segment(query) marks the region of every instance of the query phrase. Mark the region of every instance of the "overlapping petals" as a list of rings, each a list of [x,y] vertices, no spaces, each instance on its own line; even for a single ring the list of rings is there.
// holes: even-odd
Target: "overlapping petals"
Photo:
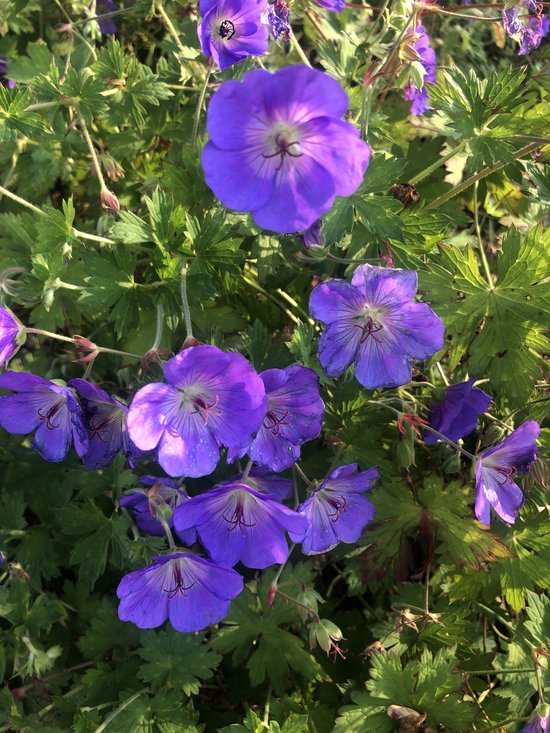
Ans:
[[[203,0],[200,4],[202,19],[198,26],[198,33],[201,47],[206,56],[212,57],[220,69],[224,69],[243,60],[249,56],[261,56],[266,52],[268,43],[268,30],[262,23],[262,14],[266,9],[266,0],[220,0],[216,3],[209,0]]]
[[[486,411],[492,398],[482,390],[474,387],[475,377],[463,383],[452,385],[447,388],[444,399],[440,402],[435,402],[431,405],[428,422],[433,428],[451,440],[456,441],[473,431],[477,424],[478,415]],[[433,433],[425,432],[424,441],[429,444],[434,444],[439,439]]]

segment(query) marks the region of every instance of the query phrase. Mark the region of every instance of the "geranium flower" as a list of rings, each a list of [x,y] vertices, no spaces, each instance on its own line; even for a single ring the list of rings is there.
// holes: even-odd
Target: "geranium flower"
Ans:
[[[63,460],[73,442],[78,455],[82,458],[88,450],[88,437],[83,423],[80,405],[71,390],[35,375],[22,372],[8,371],[0,376],[0,388],[12,390],[19,393],[0,397],[0,425],[11,434],[27,434],[36,430],[32,445],[45,460],[56,462]]]
[[[225,481],[219,482],[216,486],[238,483],[245,483],[251,488],[260,493],[270,494],[270,496],[280,502],[284,501],[290,497],[293,486],[292,480],[281,477],[271,473],[264,467],[258,466],[253,466],[244,480],[242,474],[236,475]]]
[[[536,714],[534,717],[519,733],[550,733],[550,709],[547,705],[545,710],[543,706],[544,715]]]
[[[284,42],[289,42],[291,29],[290,24],[290,10],[288,4],[283,0],[276,0],[267,4],[267,22],[270,28],[272,36],[276,41],[281,35]]]
[[[132,442],[129,437],[127,427],[128,408],[122,403],[94,384],[84,379],[74,378],[67,383],[76,390],[82,401],[84,423],[88,433],[89,447],[87,452],[82,459],[85,466],[91,469],[103,468],[110,465],[118,452],[123,451],[131,466],[142,453]]]
[[[173,530],[173,513],[177,507],[190,499],[184,489],[171,479],[147,475],[140,478],[141,483],[151,488],[144,491],[136,491],[119,498],[119,505],[130,510],[139,529],[154,536],[164,536],[165,532],[162,523],[157,519],[156,512],[168,506],[172,514],[167,520],[168,527]],[[177,532],[177,536],[184,545],[192,545],[196,540],[196,531],[192,529],[181,533]]]
[[[8,308],[0,307],[0,366],[7,362],[19,349],[26,337],[24,327],[14,314]]]
[[[340,119],[349,107],[347,95],[335,80],[325,73],[303,66],[288,66],[272,74],[263,70],[254,70],[247,73],[242,81],[225,81],[214,95],[209,105],[207,121],[210,140],[204,148],[202,160],[206,182],[226,207],[240,211],[251,211],[257,226],[282,233],[303,231],[332,206],[335,197],[352,195],[362,182],[370,154],[369,148],[360,138],[357,129]]]
[[[430,107],[428,100],[429,96],[426,83],[434,83],[436,80],[436,56],[435,52],[430,45],[430,41],[425,29],[422,25],[418,25],[414,31],[411,30],[411,36],[415,39],[411,44],[410,40],[405,39],[405,43],[413,50],[413,57],[417,58],[413,61],[422,75],[422,84],[418,87],[411,79],[406,83],[404,96],[405,100],[413,102],[410,110],[412,115],[423,115]]]
[[[153,558],[153,564],[128,574],[121,581],[117,589],[117,595],[120,600],[118,614],[121,621],[130,621],[142,629],[156,628],[168,619],[175,630],[182,632],[197,632],[210,624],[217,623],[227,615],[231,600],[243,590],[243,579],[237,572],[190,553],[175,553],[170,555]]]
[[[299,533],[305,531],[306,522],[299,514],[276,501],[275,497],[255,491],[247,484],[236,481],[233,483],[226,482],[199,496],[193,497],[174,513],[174,526],[178,532],[195,527],[201,541],[214,561],[231,566],[240,561],[248,567],[262,569],[276,563],[280,564],[286,561],[289,553],[284,531]]]
[[[0,84],[5,87],[10,88],[14,88],[16,85],[15,81],[8,80],[6,77],[8,70],[9,59],[0,55]]]
[[[550,21],[548,16],[543,15],[543,6],[534,0],[520,0],[513,7],[503,8],[502,14],[504,29],[509,36],[521,44],[517,55],[525,55],[538,48],[543,38],[548,34],[550,27]],[[536,14],[530,16],[530,12]]]
[[[236,353],[226,353],[211,345],[198,345],[186,349],[165,363],[164,374],[168,383],[152,383],[138,390],[130,406],[128,424],[129,435],[137,447],[145,451],[157,449],[157,460],[168,475],[198,477],[211,473],[218,462],[221,445],[238,450],[249,444],[253,434],[258,430],[266,411],[267,404],[263,382],[244,357]]]
[[[482,390],[474,387],[475,377],[468,381],[453,385],[447,388],[444,399],[440,402],[433,402],[431,406],[428,421],[429,425],[452,441],[456,441],[473,431],[477,424],[478,415],[486,411],[492,399],[489,395]],[[424,441],[429,444],[435,444],[438,440],[437,436],[432,433],[425,431]]]
[[[309,305],[312,316],[328,326],[320,338],[318,350],[321,366],[329,377],[339,376],[354,362],[356,380],[369,389],[400,386],[410,381],[412,374],[411,359],[425,359],[443,347],[444,326],[438,316],[425,304],[412,301],[417,289],[417,272],[361,265],[354,272],[351,284],[343,280],[333,279],[318,285],[311,294]]]
[[[274,471],[281,471],[292,466],[300,458],[300,445],[318,437],[321,431],[324,409],[324,405],[319,393],[319,381],[317,375],[310,369],[296,364],[285,369],[272,369],[262,372],[260,376],[264,384],[268,402],[268,409],[261,426],[251,444],[240,452],[240,457],[247,453],[253,461]]]
[[[100,30],[103,35],[112,34],[116,34],[117,30],[115,19],[116,16],[111,16],[98,19],[98,22]],[[108,14],[119,10],[118,4],[111,0],[97,0],[96,7],[96,15]]]
[[[261,56],[266,52],[268,43],[268,30],[262,23],[262,14],[266,9],[266,0],[201,0],[200,5],[202,20],[198,26],[198,34],[202,50],[206,56],[212,57],[220,69],[224,69],[243,60],[249,56]]]
[[[316,4],[324,8],[334,12],[339,13],[345,9],[346,5],[345,0],[315,0]]]
[[[301,542],[303,552],[308,555],[326,552],[334,547],[340,542],[353,543],[358,540],[367,524],[374,519],[376,511],[371,502],[361,495],[370,490],[374,481],[378,478],[378,468],[374,467],[357,474],[358,464],[349,464],[338,468],[330,472],[327,477],[306,501],[298,507],[298,511],[307,521],[307,528],[305,533],[290,532],[290,538],[295,542]]]
[[[535,442],[540,432],[538,422],[528,420],[515,430],[501,443],[481,453],[476,464],[476,493],[475,513],[479,521],[486,525],[490,525],[490,505],[505,522],[513,523],[524,501],[524,497],[520,487],[512,480],[517,472],[528,472],[537,455],[537,447]]]

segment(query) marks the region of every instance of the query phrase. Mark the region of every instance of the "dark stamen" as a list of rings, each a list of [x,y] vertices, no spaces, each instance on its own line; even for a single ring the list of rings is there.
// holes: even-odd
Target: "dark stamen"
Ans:
[[[232,515],[228,518],[224,513],[223,519],[228,523],[229,527],[228,531],[234,531],[238,527],[242,534],[245,535],[244,528],[247,527],[251,527],[256,524],[253,522],[249,524],[244,521],[244,507],[242,501],[238,501]]]
[[[281,426],[285,426],[289,427],[290,423],[284,420],[288,414],[288,409],[281,417],[277,417],[273,411],[269,411],[264,418],[263,423],[263,427],[270,431],[274,436],[278,436],[281,430]]]
[[[376,324],[374,320],[368,315],[366,324],[353,324],[357,327],[361,329],[363,333],[361,337],[360,344],[364,343],[368,338],[371,335],[376,342],[381,343],[381,339],[373,335],[381,330],[384,327],[380,324]]]
[[[66,398],[62,397],[44,413],[43,409],[38,409],[38,414],[41,420],[45,421],[47,429],[52,430],[59,427],[60,423],[54,423],[53,419],[56,414],[65,403],[65,399]]]
[[[226,40],[230,40],[234,36],[235,32],[235,27],[232,21],[226,19],[220,24],[219,31],[219,35],[222,39]]]
[[[326,497],[327,503],[334,509],[334,513],[328,513],[328,515],[331,519],[332,522],[336,522],[343,513],[345,513],[347,501],[346,501],[345,497],[341,496],[337,499],[332,497]]]
[[[288,142],[283,135],[280,133],[275,136],[275,143],[278,149],[277,151],[271,154],[262,154],[262,157],[269,159],[280,155],[280,161],[276,169],[277,172],[282,168],[286,154],[287,155],[292,158],[297,158],[302,157],[303,153],[294,153],[290,151],[291,146],[300,144],[296,141]]]
[[[176,566],[175,574],[176,584],[173,589],[169,589],[163,588],[163,591],[167,593],[169,599],[174,598],[179,592],[183,598],[187,598],[187,591],[195,585],[195,581],[192,582],[190,586],[185,586],[181,574],[180,566]]]
[[[219,402],[219,398],[216,394],[214,401],[209,405],[204,398],[200,397],[195,397],[194,403],[197,409],[193,412],[196,414],[201,414],[204,420],[205,425],[207,424],[210,412]],[[214,414],[220,417],[221,412],[217,410]]]

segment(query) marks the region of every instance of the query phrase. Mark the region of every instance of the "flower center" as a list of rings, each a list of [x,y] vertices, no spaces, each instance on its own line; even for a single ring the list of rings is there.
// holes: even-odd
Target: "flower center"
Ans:
[[[355,318],[358,322],[353,325],[362,331],[361,335],[360,344],[366,342],[371,335],[373,339],[379,343],[383,340],[378,335],[375,335],[383,329],[383,325],[380,316],[384,313],[384,309],[380,308],[373,308],[365,307],[361,313]]]
[[[235,27],[233,21],[226,19],[222,21],[219,27],[218,33],[221,39],[230,40],[234,36],[235,32]]]
[[[180,594],[183,598],[187,598],[187,591],[195,585],[195,581],[192,581],[190,585],[186,586],[182,576],[181,569],[177,563],[173,572],[174,584],[174,588],[163,588],[163,591],[167,593],[169,599],[173,599],[176,595]]]
[[[278,436],[282,426],[290,427],[290,423],[285,420],[288,415],[288,409],[283,414],[281,410],[277,415],[274,410],[270,410],[263,419],[263,427],[270,431],[274,436]]]
[[[293,158],[301,158],[303,154],[300,149],[300,137],[298,131],[295,127],[284,124],[277,124],[271,131],[266,140],[266,145],[269,151],[261,154],[263,158],[268,159],[279,157],[279,161],[275,171],[279,171],[283,166],[286,157]]]
[[[113,425],[118,422],[122,430],[122,421],[123,411],[116,406],[109,405],[102,409],[100,407],[97,413],[90,419],[89,426],[92,439],[96,437],[103,443],[109,442],[106,434],[109,433]]]
[[[329,496],[325,495],[325,500],[327,504],[332,507],[334,511],[332,513],[328,512],[328,516],[329,516],[332,522],[336,522],[343,513],[345,513],[347,501],[344,496],[337,497]]]
[[[241,491],[238,491],[234,508],[231,515],[224,514],[223,519],[228,523],[228,531],[231,532],[238,528],[243,536],[245,535],[245,528],[249,528],[254,526],[255,522],[247,523],[245,520],[245,511],[246,499],[245,492]]]
[[[51,406],[38,409],[38,416],[45,422],[47,429],[52,430],[58,428],[61,423],[59,422],[55,423],[54,420],[55,416],[64,405],[66,401],[66,397],[60,397]]]

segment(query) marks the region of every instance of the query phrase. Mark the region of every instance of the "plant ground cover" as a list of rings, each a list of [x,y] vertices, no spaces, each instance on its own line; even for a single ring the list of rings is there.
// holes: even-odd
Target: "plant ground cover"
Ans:
[[[407,0],[345,1],[181,0],[0,0],[0,677],[0,731],[23,733],[264,733],[536,733],[550,729],[550,520],[548,515],[550,250],[549,3],[532,1],[452,4]]]

